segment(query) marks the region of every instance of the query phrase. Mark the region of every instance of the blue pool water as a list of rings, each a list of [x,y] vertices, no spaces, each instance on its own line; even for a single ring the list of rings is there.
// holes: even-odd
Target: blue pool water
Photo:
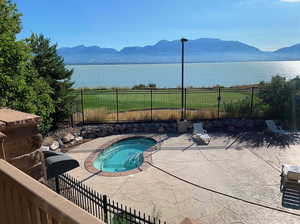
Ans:
[[[131,138],[119,141],[120,142],[115,143],[109,147],[103,152],[99,155],[97,159],[93,162],[93,166],[97,169],[107,172],[118,172],[127,171],[138,167],[144,162],[143,152],[156,144],[154,140],[146,138],[140,137],[138,138]]]

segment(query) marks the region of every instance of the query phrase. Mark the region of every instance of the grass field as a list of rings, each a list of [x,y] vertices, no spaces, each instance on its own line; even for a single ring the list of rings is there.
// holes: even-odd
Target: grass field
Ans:
[[[118,91],[117,95],[115,91],[110,91],[86,92],[84,95],[84,108],[89,109],[101,108],[104,107],[109,112],[115,112],[117,109],[117,97],[118,99],[118,108],[119,112],[131,110],[142,110],[151,108],[151,95],[150,91],[140,90],[133,90],[129,91]],[[216,108],[218,104],[217,97],[218,99],[218,91],[216,90],[193,91],[189,90],[186,95],[186,105],[188,109]],[[152,92],[152,109],[174,109],[181,108],[181,90],[158,90]],[[221,99],[220,104],[226,102],[242,100],[247,97],[251,99],[251,91],[247,90],[223,90],[220,95]]]
[[[120,120],[140,120],[150,117],[149,112],[151,106],[154,111],[155,116],[158,120],[162,115],[165,119],[169,113],[169,118],[177,118],[179,115],[179,110],[175,110],[181,108],[181,89],[158,89],[156,90],[148,90],[87,90],[83,92],[83,98],[85,114],[87,120],[115,120],[117,115],[115,114],[118,110]],[[188,89],[186,92],[186,107],[189,112],[190,117],[197,112],[198,116],[202,116],[195,110],[199,110],[207,116],[212,117],[211,113],[216,114],[218,106],[218,98],[219,94],[218,89]],[[246,98],[250,101],[251,99],[251,89],[221,89],[220,94],[220,111],[222,112],[224,103],[236,102]],[[77,104],[81,104],[81,97],[78,91]],[[207,115],[209,111],[211,115]]]

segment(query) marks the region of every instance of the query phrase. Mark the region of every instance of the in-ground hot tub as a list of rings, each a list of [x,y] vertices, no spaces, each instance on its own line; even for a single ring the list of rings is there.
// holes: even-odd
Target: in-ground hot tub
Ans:
[[[96,152],[91,154],[88,158],[85,163],[87,170],[93,173],[98,173],[102,175],[109,176],[117,176],[126,175],[138,172],[142,170],[146,167],[145,161],[150,161],[148,160],[152,158],[150,152],[156,148],[157,141],[152,138],[141,136],[136,136],[132,137],[128,137],[117,139],[109,144],[103,146]]]

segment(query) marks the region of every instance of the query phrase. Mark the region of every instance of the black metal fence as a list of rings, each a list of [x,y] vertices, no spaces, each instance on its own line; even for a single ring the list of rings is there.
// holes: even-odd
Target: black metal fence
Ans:
[[[71,119],[73,123],[95,123],[113,121],[119,122],[124,121],[167,120],[188,119],[188,120],[203,119],[213,119],[227,117],[237,118],[246,117],[257,116],[258,88],[204,88],[200,89],[192,88],[186,88],[183,93],[180,89],[112,89],[108,90],[102,89],[83,89],[74,91],[75,98],[73,105],[73,115]],[[181,94],[184,95],[182,104]]]
[[[113,200],[112,200],[105,195],[102,195],[92,189],[69,175],[65,174],[57,177],[56,180],[54,178],[48,181],[48,186],[55,191],[88,212],[106,223],[111,224],[158,224],[162,223],[166,224],[166,222],[161,222],[161,220],[156,217],[146,216],[146,214],[126,206]]]

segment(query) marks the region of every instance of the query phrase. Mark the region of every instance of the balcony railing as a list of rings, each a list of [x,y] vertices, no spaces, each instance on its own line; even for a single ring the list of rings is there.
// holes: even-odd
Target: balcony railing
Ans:
[[[11,224],[55,224],[96,224],[103,223],[88,213],[54,192],[47,187],[32,178],[0,158],[0,223]]]

